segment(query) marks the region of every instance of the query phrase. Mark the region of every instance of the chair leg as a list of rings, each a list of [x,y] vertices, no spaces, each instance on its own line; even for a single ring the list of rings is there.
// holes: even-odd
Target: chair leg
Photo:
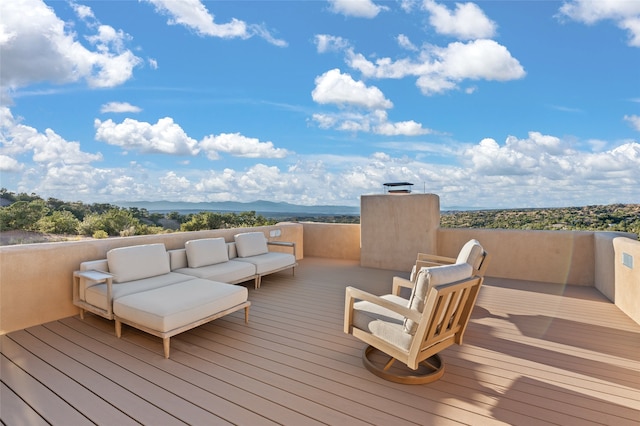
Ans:
[[[389,371],[391,365],[395,362],[395,357],[383,364],[379,361],[374,360],[375,355],[385,354],[372,346],[368,345],[363,352],[363,363],[367,370],[379,377],[389,381],[404,384],[424,384],[433,382],[441,378],[444,373],[444,363],[439,355],[436,354],[426,360],[421,362],[417,370],[413,370],[409,368],[404,364],[396,366],[393,370]]]

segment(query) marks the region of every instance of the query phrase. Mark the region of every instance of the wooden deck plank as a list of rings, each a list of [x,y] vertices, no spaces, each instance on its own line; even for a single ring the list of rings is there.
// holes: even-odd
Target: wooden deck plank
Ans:
[[[19,425],[42,426],[47,426],[48,424],[38,413],[13,391],[10,387],[0,380],[0,423],[7,425]]]
[[[38,373],[33,377],[44,383],[50,383],[51,390],[57,394],[86,417],[90,419],[109,419],[122,425],[137,424],[132,418],[119,411],[117,406],[113,406],[91,391],[91,388],[102,389],[105,385],[102,377],[71,359],[63,353],[37,338],[38,331],[45,331],[42,326],[31,328],[35,335],[24,330],[12,334],[11,339],[5,342],[5,353],[11,356],[20,357],[22,347],[26,349],[33,355],[29,360],[21,359],[17,362],[26,368],[28,363],[29,370]],[[46,356],[46,362],[41,358]],[[122,388],[115,391],[122,392]]]
[[[65,320],[64,324],[68,330],[64,330],[61,324],[51,324],[51,328],[60,333],[64,333],[75,342],[80,342],[86,346],[94,346],[101,351],[108,347],[122,354],[113,356],[121,360],[122,364],[132,369],[158,387],[166,389],[177,396],[209,412],[200,422],[220,424],[227,422],[231,424],[243,423],[247,424],[264,425],[275,424],[256,413],[252,407],[257,403],[249,395],[236,393],[234,387],[218,380],[214,377],[205,377],[201,373],[195,374],[193,368],[179,364],[173,359],[165,360],[161,350],[146,350],[136,345],[129,344],[126,340],[116,338],[108,323],[100,318],[93,317],[84,322],[74,319]],[[104,325],[108,328],[101,331],[87,324],[87,322]],[[249,407],[242,407],[244,403]],[[236,401],[242,401],[241,405]]]
[[[113,346],[126,348],[126,352],[145,362],[149,362],[174,375],[188,380],[195,385],[212,393],[220,395],[236,405],[235,409],[241,413],[229,413],[235,407],[220,406],[220,402],[212,405],[219,412],[225,412],[225,417],[239,424],[271,424],[275,423],[286,424],[313,424],[307,416],[299,414],[283,405],[274,404],[257,394],[256,383],[248,377],[249,384],[244,386],[250,390],[246,391],[241,388],[247,380],[242,380],[246,376],[234,374],[227,370],[223,370],[210,363],[201,363],[194,356],[186,360],[181,358],[180,350],[172,351],[172,359],[164,360],[161,343],[158,339],[133,329],[127,329],[131,332],[122,339],[118,339],[108,332],[100,336],[104,342]],[[105,325],[105,320],[94,317],[87,319],[95,324]],[[80,324],[74,327],[83,328],[85,321],[74,320]],[[203,368],[200,364],[206,364]],[[267,420],[271,418],[276,420]]]
[[[38,372],[28,373],[3,354],[0,358],[0,376],[5,384],[10,388],[49,424],[89,425],[94,424],[56,394],[44,384],[30,375]],[[22,350],[19,357],[27,361],[26,368],[37,370],[27,363],[31,357],[27,350]],[[3,337],[2,351],[11,350],[10,339]],[[5,413],[5,406],[0,414],[3,422],[5,418],[17,417],[15,413]]]
[[[471,424],[598,424],[637,425],[640,418],[640,327],[592,288],[553,285],[488,278],[482,289],[462,346],[451,347],[442,352],[447,368],[442,379],[429,385],[411,386],[387,382],[369,373],[361,364],[363,343],[341,331],[345,286],[352,285],[380,295],[389,292],[393,275],[407,276],[407,272],[383,271],[360,267],[356,262],[314,258],[302,260],[293,277],[288,271],[267,276],[257,291],[247,284],[252,305],[249,324],[245,324],[242,313],[234,313],[173,337],[171,359],[163,359],[161,339],[125,326],[122,340],[114,337],[113,322],[88,314],[84,321],[75,316],[1,337],[11,342],[2,346],[2,400],[0,419],[7,424],[36,423],[40,414],[46,422],[69,424],[70,415],[99,424],[112,414],[129,416],[144,423],[166,423],[133,416],[136,407],[145,407],[174,422],[259,425],[354,424]],[[89,401],[96,401],[98,406],[78,412]]]
[[[236,409],[248,412],[243,415],[224,416],[238,423],[253,424],[314,424],[306,415],[298,413],[284,405],[272,403],[258,393],[258,388],[262,383],[256,381],[252,378],[223,369],[216,365],[180,352],[179,349],[173,350],[171,359],[165,361],[162,352],[162,347],[159,339],[134,329],[128,328],[129,333],[120,340],[107,333],[105,337],[108,344],[111,339],[117,339],[112,343],[114,347],[124,346],[128,353],[143,361],[152,363],[169,372],[213,393],[218,394],[237,405]],[[88,320],[104,324],[103,319],[94,318]],[[248,414],[262,416],[262,419],[254,418]],[[216,407],[216,412],[223,411],[221,407]],[[267,392],[271,388],[266,387]]]

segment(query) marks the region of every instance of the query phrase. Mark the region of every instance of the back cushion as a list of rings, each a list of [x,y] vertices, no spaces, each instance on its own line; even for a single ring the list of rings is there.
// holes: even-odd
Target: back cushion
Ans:
[[[194,268],[225,262],[229,260],[227,248],[224,238],[209,238],[187,241],[185,244],[186,253],[189,267]]]
[[[443,284],[451,283],[471,277],[473,270],[470,264],[464,263],[456,264],[433,267],[423,268],[419,271],[417,277],[409,302],[408,307],[421,313],[423,312],[428,293],[431,287]],[[410,319],[406,319],[404,325],[404,331],[410,334],[415,334],[418,325]]]
[[[472,239],[465,244],[462,248],[457,258],[456,263],[467,263],[471,265],[476,270],[480,267],[484,250],[478,241],[474,239]]]
[[[251,232],[234,235],[238,257],[248,257],[268,253],[267,240],[262,232]]]
[[[228,256],[230,260],[231,259],[238,257],[235,242],[229,242],[231,243],[227,243],[228,252]]]
[[[114,282],[119,283],[141,279],[169,273],[170,269],[169,255],[163,243],[153,244],[124,247],[113,249],[107,252],[107,259],[110,273],[114,275]]]

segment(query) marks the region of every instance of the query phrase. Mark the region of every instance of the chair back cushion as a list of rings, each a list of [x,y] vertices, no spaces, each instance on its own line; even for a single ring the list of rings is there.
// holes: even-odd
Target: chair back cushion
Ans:
[[[478,270],[480,268],[483,258],[484,250],[480,243],[476,240],[472,239],[465,244],[460,251],[456,260],[456,263],[467,263],[472,266],[474,270]]]
[[[268,253],[267,240],[262,232],[248,232],[235,235],[234,238],[238,257],[248,257]]]
[[[186,253],[189,267],[194,268],[216,264],[228,261],[228,252],[225,239],[221,237],[217,238],[206,238],[187,241],[185,244]]]
[[[432,267],[423,268],[419,271],[409,300],[408,307],[421,313],[423,312],[428,293],[431,287],[455,282],[471,277],[473,272],[472,266],[466,262],[456,264]],[[404,322],[404,331],[412,335],[416,333],[417,323],[407,318]]]
[[[119,283],[137,280],[170,273],[170,265],[169,256],[163,243],[150,244],[125,247],[112,249],[107,252],[107,259],[110,273],[114,274],[113,283]]]

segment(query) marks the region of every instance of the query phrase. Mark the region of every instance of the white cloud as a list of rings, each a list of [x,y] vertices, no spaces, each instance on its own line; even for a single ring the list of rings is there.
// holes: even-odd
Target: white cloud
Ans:
[[[205,137],[200,143],[200,148],[208,155],[210,159],[218,159],[217,152],[223,152],[237,157],[254,158],[284,158],[289,154],[287,150],[279,148],[275,148],[272,142],[261,142],[255,138],[250,138],[237,133],[230,134],[224,133],[217,136],[213,135]]]
[[[103,159],[101,154],[92,154],[81,151],[79,143],[67,141],[50,129],[46,129],[44,133],[40,133],[35,128],[21,124],[14,118],[10,110],[5,107],[0,107],[2,120],[0,126],[0,154],[14,157],[24,154],[31,154],[33,161],[48,166],[59,165],[85,164]]]
[[[180,126],[175,123],[171,117],[160,118],[156,125],[127,118],[121,124],[117,124],[111,119],[103,122],[97,119],[93,122],[96,132],[95,139],[112,145],[119,146],[126,150],[135,150],[145,153],[159,153],[177,155],[195,155],[199,152],[197,141],[189,137]]]
[[[24,169],[24,165],[19,162],[15,159],[6,155],[0,155],[0,172],[19,172]]]
[[[505,81],[523,78],[525,74],[524,69],[516,59],[512,57],[507,48],[492,40],[480,39],[465,43],[454,42],[443,48],[434,46],[425,47],[417,60],[403,59],[394,61],[389,58],[380,58],[374,63],[366,59],[363,55],[348,51],[347,62],[349,66],[358,70],[366,77],[383,78],[403,78],[407,76],[418,76],[417,85],[425,95],[441,93],[457,88],[459,82],[467,79],[476,80],[490,80]]]
[[[314,38],[318,53],[323,53],[331,51],[341,51],[349,46],[349,42],[343,38],[338,36],[334,36],[326,34],[317,34]]]
[[[624,115],[624,120],[629,122],[632,127],[636,130],[640,131],[640,116],[636,115]]]
[[[236,18],[232,18],[230,22],[222,24],[215,23],[214,15],[210,14],[205,5],[199,0],[146,0],[154,5],[157,12],[170,16],[169,17],[168,25],[183,25],[195,31],[198,35],[225,38],[236,38],[247,39],[255,35],[262,37],[268,42],[282,48],[288,44],[284,41],[276,38],[262,25],[250,24]]]
[[[330,4],[330,10],[335,13],[353,17],[366,18],[373,18],[377,16],[379,12],[389,9],[384,6],[380,6],[369,0],[328,0]]]
[[[425,0],[422,7],[430,13],[429,22],[439,34],[453,36],[465,40],[469,40],[479,38],[490,38],[494,36],[496,32],[496,24],[486,16],[480,7],[473,3],[456,3],[455,11],[450,11],[444,4],[439,4],[432,0]]]
[[[317,113],[312,116],[312,120],[317,123],[320,128],[327,129],[334,129],[354,133],[360,132],[367,133],[371,133],[388,136],[414,136],[432,133],[432,130],[422,127],[422,125],[412,120],[399,122],[389,122],[387,111],[381,110],[375,110],[366,114],[357,112],[343,111],[338,113],[328,114]]]
[[[393,107],[392,101],[387,100],[381,90],[374,86],[367,87],[362,81],[356,81],[348,74],[341,73],[339,69],[333,69],[315,78],[316,86],[312,92],[312,97],[315,102],[323,104],[349,105],[362,107],[370,109],[385,109]]]
[[[406,35],[402,34],[401,34],[397,36],[397,38],[398,44],[401,48],[412,51],[417,51],[419,50],[411,41]]]
[[[2,3],[2,29],[0,29],[0,55],[2,62],[0,69],[0,80],[4,91],[44,81],[62,84],[84,80],[92,87],[111,87],[119,85],[131,78],[133,69],[141,63],[140,59],[123,46],[129,37],[121,31],[105,25],[99,26],[97,34],[87,36],[87,40],[96,47],[94,52],[81,44],[74,33],[66,30],[64,22],[57,17],[52,9],[39,0],[16,0]],[[86,6],[82,8],[85,17],[92,15]],[[25,13],[28,9],[30,18],[25,20]]]
[[[137,113],[143,110],[139,107],[132,105],[127,102],[111,102],[102,105],[100,111],[102,113]]]
[[[615,22],[618,27],[628,32],[629,36],[629,46],[640,47],[640,2],[633,0],[570,0],[561,6],[559,12],[560,17],[567,17],[576,21],[590,25],[603,20],[610,20]]]

